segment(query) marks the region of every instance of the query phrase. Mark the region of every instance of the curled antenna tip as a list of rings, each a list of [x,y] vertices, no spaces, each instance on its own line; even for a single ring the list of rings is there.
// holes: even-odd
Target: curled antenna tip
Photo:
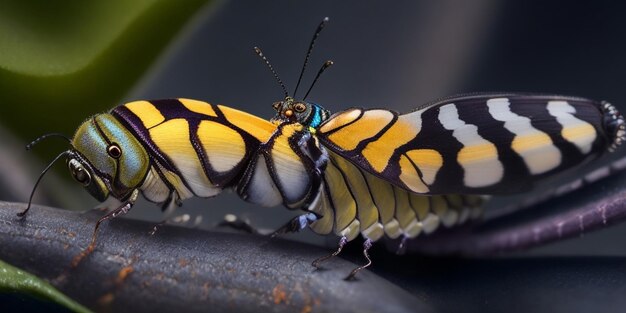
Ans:
[[[328,22],[329,21],[329,17],[324,17],[323,20],[324,22]]]

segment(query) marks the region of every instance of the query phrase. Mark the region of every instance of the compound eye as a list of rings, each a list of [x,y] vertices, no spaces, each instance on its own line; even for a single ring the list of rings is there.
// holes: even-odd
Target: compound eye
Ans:
[[[305,111],[306,109],[306,108],[305,104],[301,103],[297,103],[294,105],[294,109],[297,113],[301,113]]]
[[[90,174],[82,168],[79,168],[75,173],[74,177],[77,181],[85,186],[89,185],[91,180]]]
[[[121,156],[122,152],[120,147],[117,144],[113,143],[107,149],[108,154],[112,157],[112,158],[117,159]]]
[[[73,178],[78,182],[85,186],[89,185],[91,181],[91,176],[77,161],[73,160],[71,160],[69,164],[70,171]]]

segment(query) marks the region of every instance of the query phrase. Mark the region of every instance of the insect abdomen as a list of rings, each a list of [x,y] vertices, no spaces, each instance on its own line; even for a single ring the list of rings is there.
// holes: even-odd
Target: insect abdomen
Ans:
[[[257,150],[261,140],[268,138],[273,129],[262,123],[255,123],[254,119],[260,120],[242,112],[194,100],[184,99],[169,99],[152,101],[138,101],[125,104],[113,109],[112,114],[122,120],[135,134],[141,141],[150,155],[153,168],[151,173],[156,174],[172,190],[176,190],[181,200],[192,196],[209,197],[216,195],[225,187],[232,185],[249,162],[250,156]],[[254,135],[245,129],[254,127]],[[234,123],[240,123],[237,127]]]
[[[315,149],[319,157],[323,157],[317,145],[301,145],[300,141],[311,138],[310,134],[297,125],[287,125],[279,127],[267,121],[243,112],[226,107],[188,99],[170,99],[164,100],[131,102],[116,108],[111,112],[140,138],[151,158],[152,166],[142,190],[147,199],[156,202],[162,202],[171,197],[170,192],[175,191],[178,198],[182,200],[193,196],[206,197],[216,196],[225,187],[234,187],[244,200],[266,206],[272,206],[282,203],[291,208],[298,208],[308,205],[307,201],[316,192],[319,185],[319,166],[311,155]]]
[[[321,217],[311,225],[312,230],[321,234],[333,233],[351,240],[360,234],[369,239],[375,241],[385,235],[391,238],[404,237],[413,238],[423,233],[430,234],[441,226],[450,227],[464,223],[470,219],[481,216],[482,210],[481,205],[483,201],[480,196],[468,195],[448,195],[426,196],[413,193],[393,185],[367,172],[361,170],[353,164],[333,153],[329,153],[329,161],[323,176],[323,183],[318,196],[309,209]]]

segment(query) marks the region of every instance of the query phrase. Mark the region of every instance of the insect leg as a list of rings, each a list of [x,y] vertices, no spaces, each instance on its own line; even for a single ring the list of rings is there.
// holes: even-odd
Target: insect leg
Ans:
[[[409,238],[405,235],[403,235],[401,240],[400,243],[399,243],[395,253],[398,255],[404,255],[406,252],[407,247],[406,246],[407,241]]]
[[[99,219],[95,225],[91,241],[88,247],[83,251],[79,255],[75,256],[71,263],[71,267],[74,268],[78,266],[82,260],[91,254],[95,248],[97,236],[97,232],[101,223],[107,220],[112,219],[118,216],[128,213],[134,204],[139,194],[138,189],[134,190],[129,199],[120,206],[114,210],[108,213]]]
[[[367,259],[367,263],[366,264],[356,268],[351,271],[350,274],[343,280],[349,280],[354,279],[355,275],[360,271],[368,267],[372,264],[372,262],[369,256],[368,251],[372,246],[372,241],[368,238],[363,244],[363,253],[366,259]]]
[[[337,256],[342,250],[348,241],[346,236],[342,236],[340,239],[337,250],[331,254],[321,257],[315,260],[311,263],[312,266],[318,269],[320,268],[320,264],[325,261],[326,261],[331,258]]]
[[[149,233],[150,236],[152,236],[157,232],[160,227],[168,222],[173,213],[178,207],[182,206],[182,202],[180,198],[176,192],[172,191],[166,200],[161,207],[164,216],[162,221],[156,224],[153,228]]]
[[[297,232],[307,227],[318,219],[317,215],[313,213],[307,213],[294,218],[284,225],[271,234],[272,239],[273,238],[283,234]]]

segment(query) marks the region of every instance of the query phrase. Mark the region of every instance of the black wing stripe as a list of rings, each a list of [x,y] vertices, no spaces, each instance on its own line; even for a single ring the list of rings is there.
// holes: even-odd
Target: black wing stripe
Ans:
[[[527,189],[531,186],[523,186],[515,179],[519,177],[525,177],[530,174],[524,160],[512,149],[512,145],[515,134],[504,127],[505,122],[501,121],[495,119],[490,112],[485,99],[471,99],[468,106],[459,109],[459,115],[460,119],[474,125],[482,125],[476,129],[481,137],[495,145],[498,155],[498,160],[504,165],[504,175],[498,185],[491,188],[497,188],[502,191]]]

